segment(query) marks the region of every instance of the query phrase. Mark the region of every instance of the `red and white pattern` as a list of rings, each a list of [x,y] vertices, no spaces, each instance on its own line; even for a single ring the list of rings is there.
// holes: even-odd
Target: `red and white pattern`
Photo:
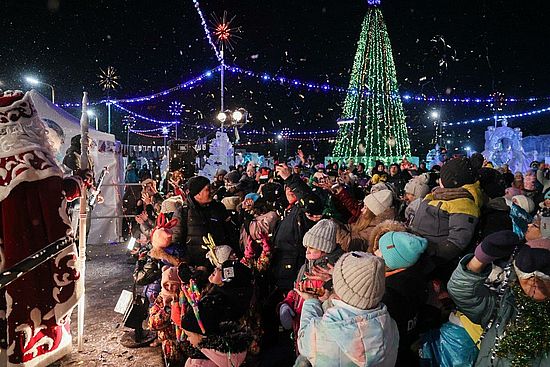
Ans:
[[[6,269],[46,246],[71,232],[66,212],[66,195],[74,196],[75,192],[67,192],[67,187],[78,189],[77,185],[67,185],[51,154],[44,126],[37,116],[28,94],[6,93],[0,97],[0,269]],[[71,351],[72,345],[69,320],[71,312],[78,300],[82,286],[78,269],[76,246],[71,246],[49,261],[41,265],[0,291],[0,367],[7,366],[34,367],[47,366]]]

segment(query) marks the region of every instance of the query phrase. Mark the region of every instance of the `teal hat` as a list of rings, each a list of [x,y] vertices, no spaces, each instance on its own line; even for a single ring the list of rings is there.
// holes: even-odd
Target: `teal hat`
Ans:
[[[379,248],[385,261],[386,266],[391,269],[407,268],[415,264],[426,249],[429,242],[424,238],[405,232],[392,232],[385,233],[379,240]]]

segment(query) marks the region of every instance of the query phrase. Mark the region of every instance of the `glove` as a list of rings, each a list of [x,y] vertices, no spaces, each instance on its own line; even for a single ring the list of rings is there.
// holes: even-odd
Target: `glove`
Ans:
[[[520,245],[520,241],[517,235],[512,231],[506,230],[502,231],[496,232],[486,237],[476,248],[474,254],[479,261],[484,264],[489,264],[498,259],[503,258],[508,259],[513,253],[515,248]]]
[[[280,306],[279,312],[280,322],[284,329],[288,330],[292,329],[293,318],[295,315],[295,313],[288,304],[284,303]]]
[[[189,283],[190,279],[194,278],[193,277],[193,273],[191,269],[188,264],[184,263],[181,263],[178,267],[177,272],[180,279],[182,283],[187,284]]]

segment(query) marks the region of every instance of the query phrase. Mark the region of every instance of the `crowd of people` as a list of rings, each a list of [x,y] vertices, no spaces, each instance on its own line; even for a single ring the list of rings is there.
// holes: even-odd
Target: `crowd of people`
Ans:
[[[150,302],[148,329],[155,331],[167,365],[172,366],[471,366],[550,366],[550,166],[533,162],[529,171],[512,174],[507,167],[494,167],[478,153],[470,158],[455,157],[429,170],[423,164],[416,166],[405,160],[388,166],[378,161],[371,170],[363,164],[317,164],[302,158],[298,165],[277,164],[274,169],[248,164],[217,171],[213,181],[199,175],[186,180],[177,172],[172,172],[163,191],[151,177],[144,178],[135,209],[136,216],[129,229],[137,243],[131,255],[136,259],[134,278]]]

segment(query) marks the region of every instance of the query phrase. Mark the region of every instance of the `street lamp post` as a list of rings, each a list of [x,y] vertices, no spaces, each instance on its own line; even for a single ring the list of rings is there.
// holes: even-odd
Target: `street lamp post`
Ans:
[[[38,79],[31,77],[26,77],[25,79],[29,84],[34,85],[38,85],[40,84],[45,85],[51,88],[51,100],[55,105],[55,91],[53,85],[40,81]]]
[[[218,113],[216,118],[219,120],[222,133],[224,126],[228,128],[233,127],[235,132],[235,143],[238,143],[240,139],[239,136],[238,127],[241,127],[247,123],[248,111],[243,108],[239,108],[233,111],[229,110],[223,111]],[[235,149],[233,150],[234,166],[236,163],[236,154]]]

